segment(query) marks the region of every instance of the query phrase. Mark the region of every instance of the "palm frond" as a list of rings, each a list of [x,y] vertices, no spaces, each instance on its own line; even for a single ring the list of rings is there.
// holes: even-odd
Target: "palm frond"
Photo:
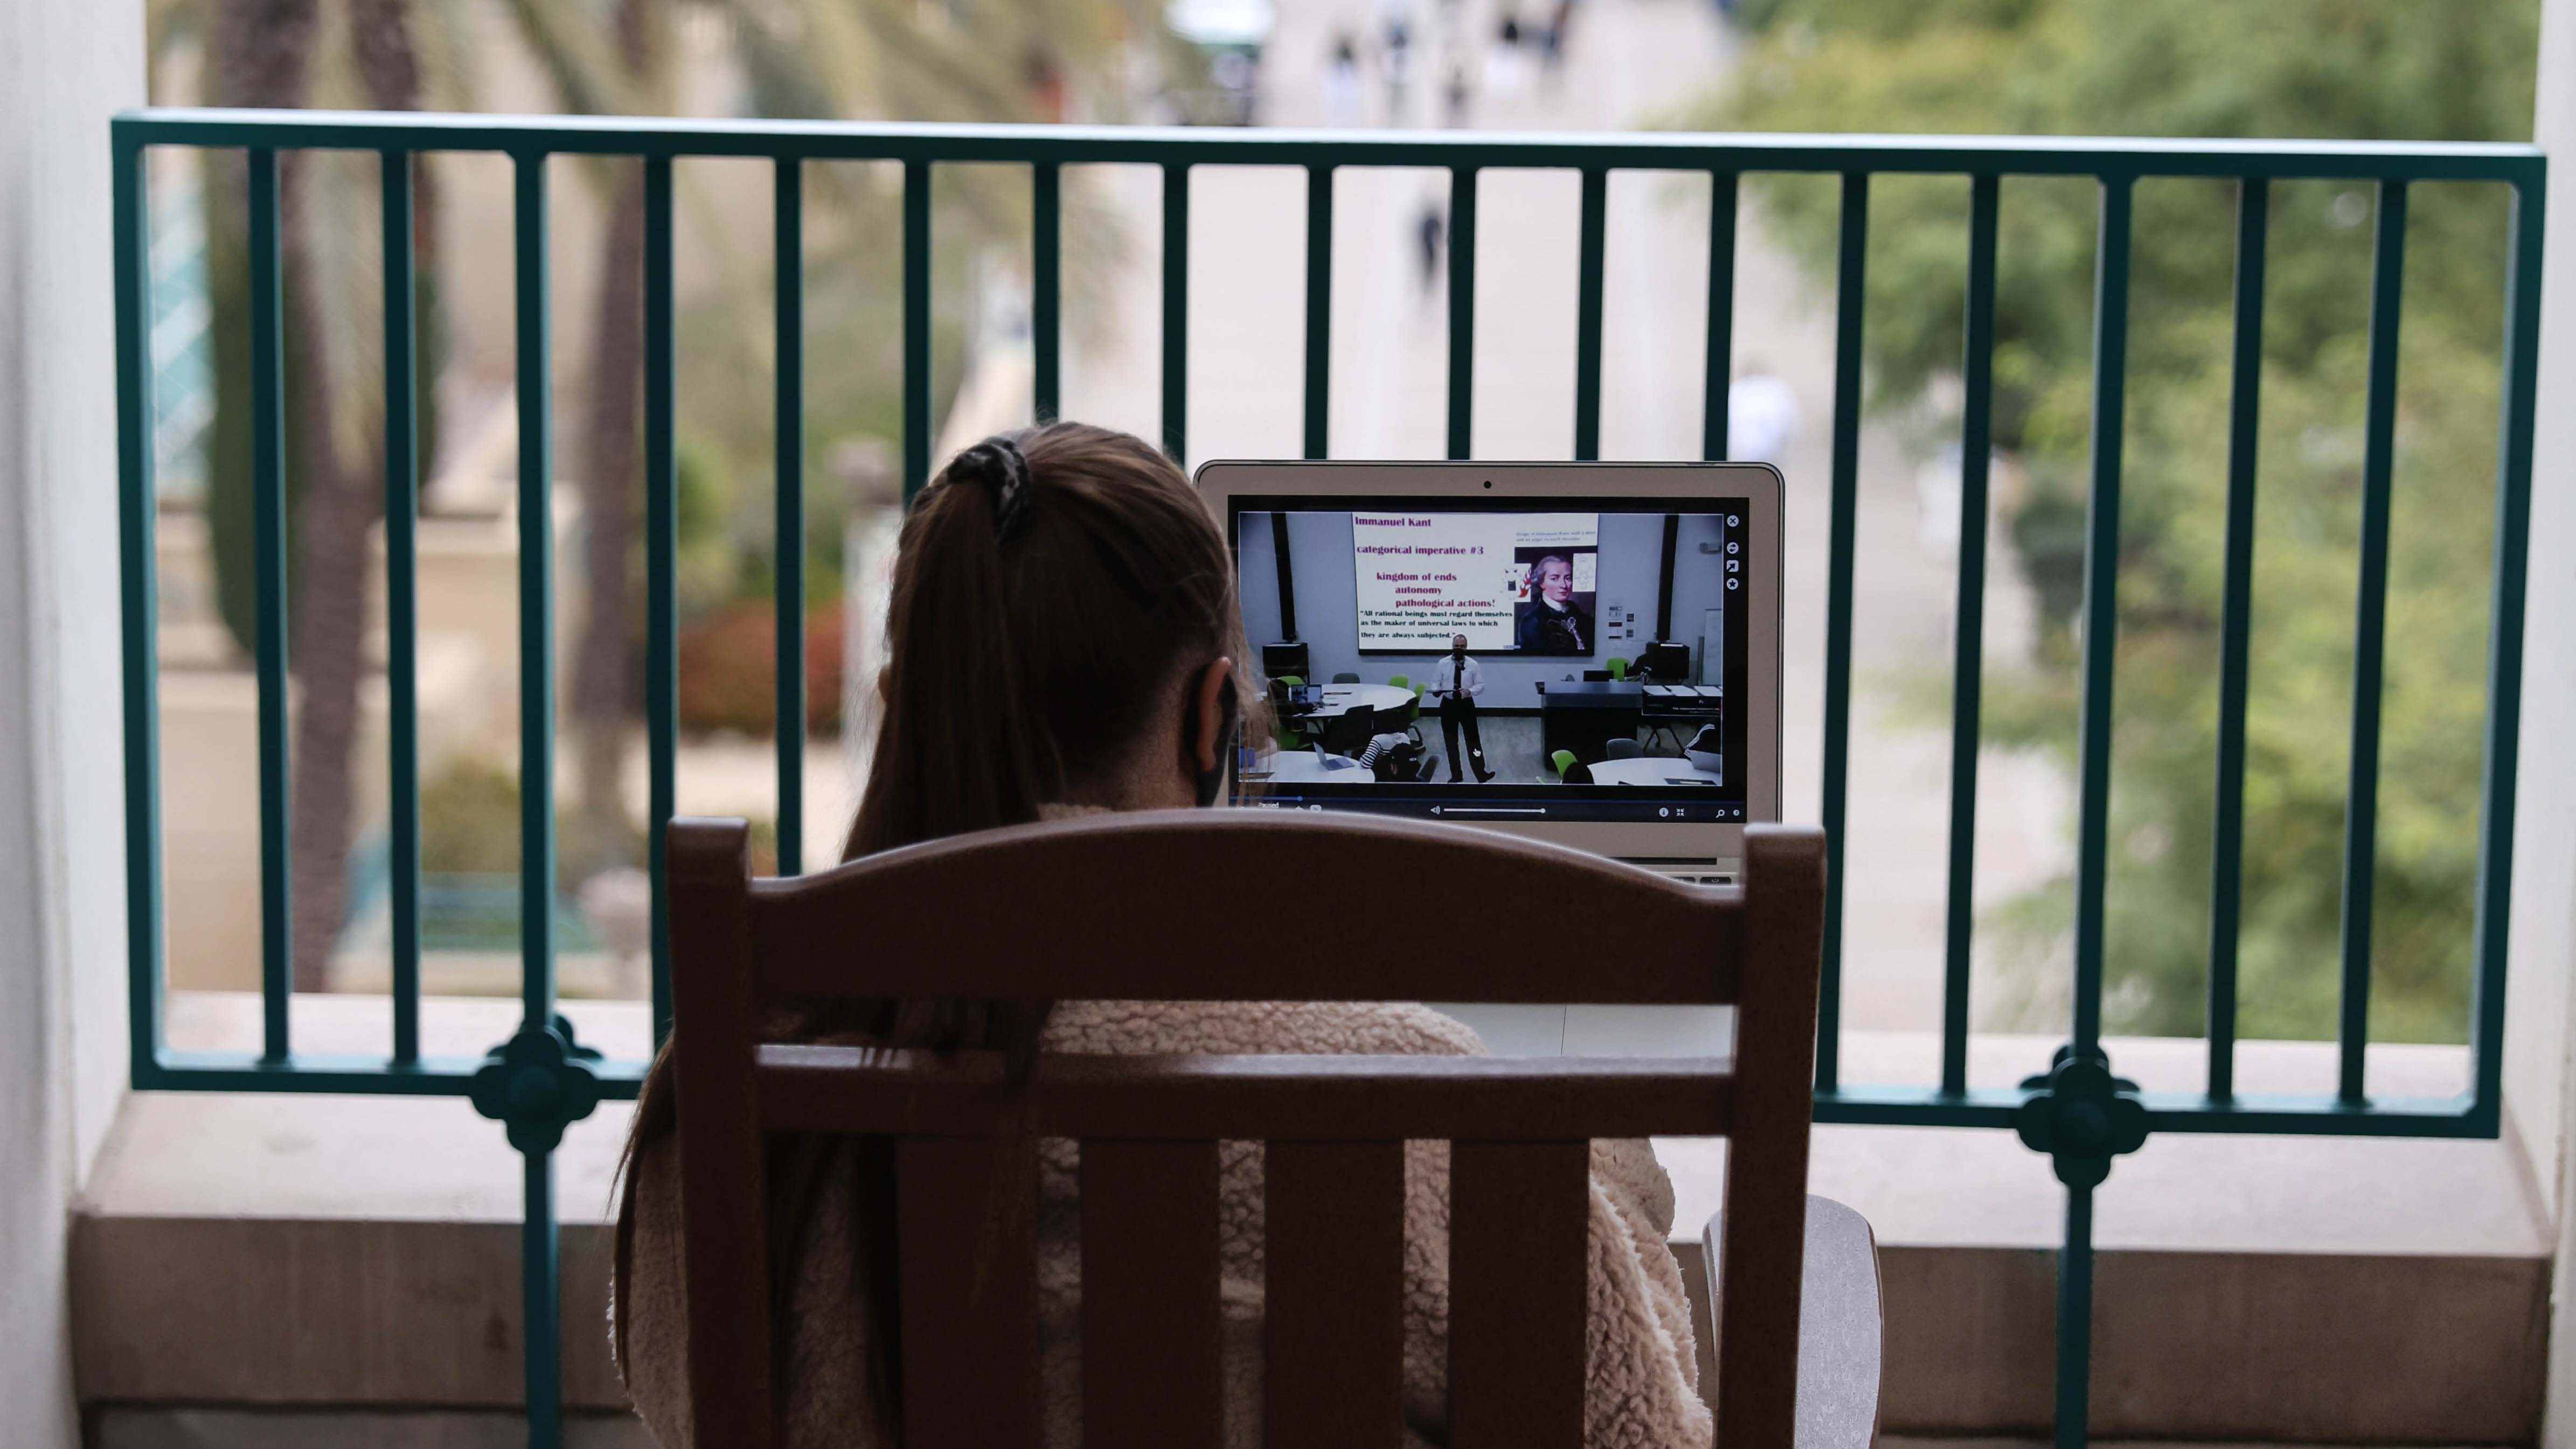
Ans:
[[[425,109],[471,112],[482,109],[479,56],[480,32],[472,0],[408,0],[415,48],[420,64]]]
[[[598,115],[633,114],[641,110],[643,97],[617,50],[612,21],[601,7],[586,0],[505,0],[505,6],[525,44],[547,75],[567,112]]]

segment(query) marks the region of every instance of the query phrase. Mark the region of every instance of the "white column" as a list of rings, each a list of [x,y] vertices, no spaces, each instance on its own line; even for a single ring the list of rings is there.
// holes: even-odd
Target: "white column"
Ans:
[[[2571,1315],[2576,1214],[2566,1211],[2572,1197],[2568,1060],[2576,1028],[2569,983],[2576,974],[2576,414],[2569,405],[2576,400],[2576,0],[2543,0],[2534,139],[2550,156],[2551,171],[2543,286],[2519,787],[2508,1007],[2507,1106],[2534,1155],[2538,1179],[2551,1190],[2559,1224],[2544,1442],[2551,1446],[2576,1446],[2576,1315]]]
[[[112,315],[108,116],[144,97],[143,5],[82,0],[0,0],[0,1165],[0,1443],[44,1449],[78,1445],[64,1264],[72,1201],[120,1097],[126,1069],[117,587],[117,443]]]

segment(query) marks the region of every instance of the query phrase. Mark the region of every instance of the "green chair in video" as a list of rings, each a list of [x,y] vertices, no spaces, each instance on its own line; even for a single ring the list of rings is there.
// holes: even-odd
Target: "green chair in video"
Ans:
[[[1614,681],[1625,681],[1630,661],[1623,657],[1611,657],[1606,662],[1607,671]]]
[[[1424,691],[1422,686],[1414,685],[1407,675],[1398,674],[1389,676],[1388,684],[1393,687],[1411,690],[1414,698],[1407,711],[1406,723],[1410,726],[1418,723],[1420,716],[1420,700]]]
[[[1571,750],[1559,749],[1549,757],[1561,783],[1569,771],[1577,766],[1579,760]]]
[[[1273,716],[1274,743],[1283,751],[1294,751],[1306,748],[1306,742],[1286,721],[1283,716]],[[1302,686],[1305,682],[1301,676],[1286,675],[1275,677],[1274,684],[1292,687]]]

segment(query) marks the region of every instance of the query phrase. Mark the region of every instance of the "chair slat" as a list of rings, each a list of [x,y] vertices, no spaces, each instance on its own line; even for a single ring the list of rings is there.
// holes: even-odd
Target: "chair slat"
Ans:
[[[672,1038],[684,1245],[683,1266],[688,1318],[688,1373],[695,1424],[704,1441],[764,1449],[776,1441],[771,1303],[766,1231],[764,1143],[756,1099],[757,1012],[748,947],[748,829],[740,822],[681,821],[673,824],[668,849],[675,1001],[688,1026]]]
[[[1036,1188],[1033,1137],[1008,1138],[1010,1155],[991,1137],[906,1137],[897,1144],[897,1179],[903,1417],[906,1449],[1036,1449],[1040,1430],[1034,1217]]]
[[[1747,831],[1745,953],[1779,969],[1753,973],[1739,1017],[1737,1098],[1741,1117],[1729,1145],[1718,1333],[1718,1414],[1722,1432],[1740,1444],[1793,1442],[1807,1177],[1815,1063],[1824,870],[1823,836],[1773,827]]]
[[[1087,1140],[1080,1145],[1082,1373],[1084,1444],[1204,1449],[1223,1440],[1217,1143]]]
[[[1508,1445],[1579,1445],[1583,1439],[1587,1312],[1589,1142],[1456,1143],[1452,1156],[1449,1388],[1450,1443],[1458,1449]]]
[[[1402,1425],[1403,1143],[1385,1142],[1274,1142],[1265,1150],[1265,1412],[1267,1449],[1389,1449],[1400,1442]]]
[[[1115,1056],[1048,1055],[1009,1105],[1039,1136],[1172,1140],[1345,1140],[1359,1123],[1375,1136],[1421,1140],[1725,1135],[1732,1126],[1732,1079],[1725,1059],[1529,1058],[1247,1055]],[[1003,1099],[1004,1067],[996,1053],[920,1054],[817,1045],[767,1045],[759,1050],[761,1121],[772,1130],[970,1135],[987,1129]]]

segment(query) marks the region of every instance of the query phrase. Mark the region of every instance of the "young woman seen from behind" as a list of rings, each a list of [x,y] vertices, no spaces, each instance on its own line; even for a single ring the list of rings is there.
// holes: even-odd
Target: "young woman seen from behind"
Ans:
[[[882,725],[845,859],[975,830],[1094,812],[1211,804],[1231,747],[1243,647],[1228,546],[1178,467],[1138,438],[1096,427],[1062,422],[990,440],[961,454],[922,493],[903,527],[887,626],[890,663],[880,679]],[[872,1449],[901,1443],[891,1154],[883,1138],[774,1138],[767,1158],[773,1304],[785,1443],[793,1449]],[[1480,1053],[1474,1033],[1426,1007],[1390,1004],[1053,1002],[1027,1006],[945,999],[864,1001],[803,1010],[774,1024],[778,1038],[1002,1052],[1023,1071],[1038,1053]],[[1671,1251],[1672,1189],[1643,1142],[1599,1142],[1593,1148],[1586,1439],[1596,1445],[1708,1443],[1688,1307]],[[617,1361],[635,1405],[665,1449],[699,1448],[688,1399],[674,1114],[667,1056],[648,1078],[635,1116],[618,1219],[612,1324]],[[1405,1412],[1409,1442],[1444,1442],[1449,1199],[1446,1144],[1407,1145],[1405,1276]],[[1222,1145],[1221,1226],[1228,1444],[1260,1442],[1261,1152],[1257,1143]],[[1076,1147],[1046,1140],[1035,1185],[1048,1443],[1079,1443]],[[1222,932],[1210,929],[1207,969],[1224,971]]]

